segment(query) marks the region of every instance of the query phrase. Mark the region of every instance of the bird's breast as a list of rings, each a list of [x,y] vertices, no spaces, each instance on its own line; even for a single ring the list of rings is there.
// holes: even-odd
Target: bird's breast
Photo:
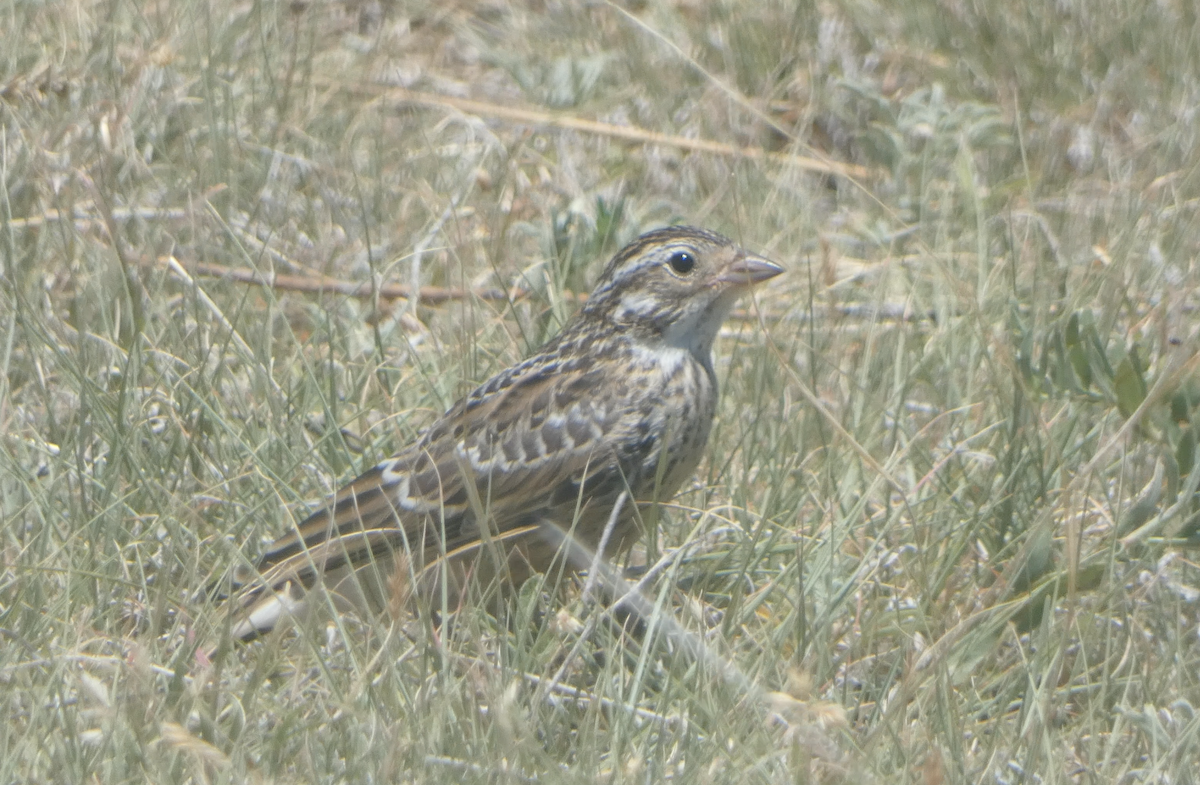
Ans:
[[[644,348],[636,352],[633,367],[640,367],[640,372],[624,382],[634,389],[639,413],[636,438],[641,465],[637,469],[640,480],[636,495],[643,501],[669,499],[696,469],[708,440],[717,401],[716,384],[708,369],[689,352],[672,347],[650,349]]]

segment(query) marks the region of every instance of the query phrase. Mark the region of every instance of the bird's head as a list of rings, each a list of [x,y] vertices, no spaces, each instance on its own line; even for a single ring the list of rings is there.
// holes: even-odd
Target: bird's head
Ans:
[[[764,258],[747,253],[723,235],[682,225],[648,232],[621,250],[609,263],[583,309],[584,319],[603,319],[633,339],[648,343],[659,343],[687,349],[700,358],[707,359],[716,334],[737,298],[755,285],[783,273],[783,267]]]

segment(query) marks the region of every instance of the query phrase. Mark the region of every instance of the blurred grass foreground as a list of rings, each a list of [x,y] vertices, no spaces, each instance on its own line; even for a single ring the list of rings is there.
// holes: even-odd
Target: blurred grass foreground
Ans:
[[[1188,0],[705,2],[529,2],[8,1],[0,12],[0,712],[0,782],[581,782],[1196,783],[1200,778],[1199,323],[1200,20]],[[612,252],[643,230],[677,221],[715,228],[789,267],[726,325],[717,353],[723,395],[707,461],[637,550],[647,611],[639,621],[617,619],[576,591],[530,582],[496,614],[466,607],[449,620],[345,613],[208,658],[206,648],[230,621],[205,592],[340,485],[411,439],[454,399],[556,333]]]

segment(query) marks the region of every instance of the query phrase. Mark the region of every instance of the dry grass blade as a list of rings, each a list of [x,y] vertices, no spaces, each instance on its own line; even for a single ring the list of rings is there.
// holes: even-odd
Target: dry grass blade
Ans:
[[[683,137],[631,126],[616,125],[543,110],[526,109],[471,99],[428,93],[401,88],[336,85],[330,83],[328,87],[349,90],[369,91],[386,99],[394,106],[414,105],[450,109],[468,114],[537,127],[549,127],[618,139],[642,145],[660,145],[688,151],[734,157],[861,181],[872,180],[872,173],[866,167],[787,153],[776,152],[757,147],[746,147],[710,140]]]

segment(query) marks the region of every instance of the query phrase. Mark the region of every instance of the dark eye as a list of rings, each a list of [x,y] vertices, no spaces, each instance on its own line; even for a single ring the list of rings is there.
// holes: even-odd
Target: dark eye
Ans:
[[[677,273],[683,275],[690,273],[693,269],[695,265],[695,259],[692,254],[684,251],[677,251],[669,258],[669,263],[672,269]]]

